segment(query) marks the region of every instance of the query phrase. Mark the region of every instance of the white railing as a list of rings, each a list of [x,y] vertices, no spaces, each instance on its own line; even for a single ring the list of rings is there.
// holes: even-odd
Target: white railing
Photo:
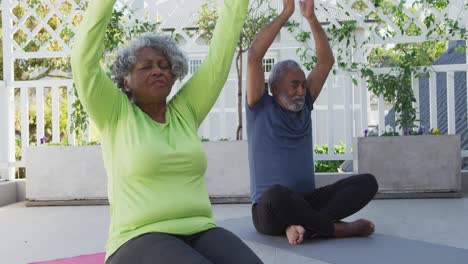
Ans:
[[[365,82],[359,82],[356,87],[352,82],[352,73],[339,72],[335,75],[331,75],[327,81],[321,95],[316,102],[313,113],[313,135],[315,144],[333,146],[343,142],[346,147],[346,154],[333,154],[333,147],[329,147],[329,153],[316,155],[316,160],[348,160],[352,159],[351,149],[353,137],[362,136],[363,131],[367,128],[369,109],[368,94]],[[11,130],[6,134],[13,134],[21,139],[21,149],[34,144],[40,145],[40,139],[46,135],[45,128],[45,98],[51,98],[51,111],[50,116],[52,125],[51,136],[51,142],[58,142],[66,140],[60,134],[60,115],[66,114],[59,109],[67,109],[67,128],[68,142],[74,143],[74,136],[70,128],[71,105],[74,100],[72,93],[72,80],[50,80],[43,81],[12,82],[10,92],[16,94],[11,108],[15,110],[15,116],[19,117],[20,131],[11,131],[15,128],[14,119],[10,119],[10,126],[5,126],[6,122],[1,122],[2,134],[4,140],[6,127]],[[229,78],[215,105],[201,126],[199,132],[200,137],[212,140],[235,139],[235,133],[237,125],[237,80]],[[430,121],[431,127],[437,127],[437,106],[435,72],[446,72],[449,76],[453,76],[455,72],[466,72],[468,68],[467,64],[433,66],[431,69],[432,73],[430,79]],[[455,107],[454,78],[447,78],[447,106],[448,134],[456,134],[455,123]],[[2,150],[2,164],[0,168],[25,166],[21,160],[5,163],[6,152]],[[379,130],[385,127],[385,108],[381,107],[384,99],[380,98],[379,102]],[[36,131],[30,131],[29,123],[30,119],[36,119]],[[245,112],[243,110],[243,135],[246,135]],[[36,109],[35,116],[29,116],[29,111],[31,107]],[[30,142],[31,132],[35,138],[35,142]],[[3,98],[6,89],[0,86]],[[387,72],[391,69],[380,69],[379,72]],[[461,156],[468,156],[465,149]],[[419,94],[419,89],[415,88],[415,94]],[[59,105],[66,101],[66,107]],[[64,94],[67,98],[61,98]],[[3,104],[2,110],[6,108]],[[415,79],[414,84],[418,83]]]
[[[447,81],[446,85],[447,89],[447,122],[448,134],[457,134],[455,123],[455,72],[468,72],[468,64],[459,64],[457,65],[437,65],[431,67],[432,71],[429,84],[430,94],[430,121],[431,127],[438,127],[437,110],[437,100],[436,73],[447,73]],[[467,100],[468,98],[468,90],[467,92]]]
[[[430,115],[429,123],[431,128],[436,128],[439,126],[438,117],[438,112],[437,77],[437,73],[443,73],[447,76],[446,80],[447,110],[447,134],[457,134],[455,123],[456,114],[455,109],[455,87],[456,85],[454,76],[456,72],[468,72],[468,64],[450,64],[448,65],[431,65],[428,71],[429,75],[429,109]],[[417,101],[413,104],[417,111],[417,119],[419,120],[420,111],[419,100],[420,91],[419,90],[419,79],[413,77],[413,82],[412,84],[415,97]],[[384,120],[386,113],[385,107],[379,107],[379,124],[385,124]],[[374,72],[379,73],[387,73],[391,71],[391,68],[381,68],[379,69],[374,69]],[[379,99],[379,106],[384,105],[382,95]],[[379,126],[379,132],[384,133],[385,126]],[[468,91],[467,93],[467,99],[468,97]]]
[[[353,89],[350,75],[337,76],[330,77],[325,86],[322,94],[317,101],[313,113],[313,132],[315,144],[327,144],[332,147],[342,141],[346,145],[346,154],[333,154],[333,148],[329,147],[329,153],[316,155],[316,160],[352,160],[351,147],[353,137],[362,136],[362,131],[367,127],[368,103],[365,83],[361,83]],[[51,94],[52,106],[51,116],[52,122],[52,142],[60,142],[60,115],[59,106],[60,102],[59,93],[62,88],[70,95],[71,81],[37,81],[32,88],[30,82],[18,82],[14,83],[15,90],[20,91],[15,98],[14,109],[20,109],[16,114],[20,116],[20,136],[13,131],[9,133],[20,137],[22,149],[31,144],[29,122],[30,118],[36,118],[35,144],[40,144],[40,138],[45,136],[44,124],[45,113],[44,102],[46,97],[44,90]],[[207,138],[211,140],[234,139],[237,122],[237,100],[236,96],[237,83],[236,79],[229,79],[217,102],[199,130],[200,137]],[[448,106],[447,115],[449,134],[456,134],[455,123],[454,85],[452,78],[448,78],[447,87]],[[447,70],[450,77],[456,71],[466,71],[468,66],[464,65],[450,66],[445,65],[433,67],[436,71]],[[437,127],[437,102],[435,98],[430,101],[430,113],[431,127]],[[23,167],[24,163],[20,160],[6,163],[3,155],[0,171],[13,167]],[[70,132],[70,116],[73,97],[68,95],[67,104],[67,131]],[[379,128],[385,127],[384,123],[385,111],[384,107],[379,107]],[[36,107],[36,116],[29,116],[29,107]],[[430,81],[431,95],[436,90],[435,81]],[[2,139],[5,139],[5,122],[1,122]],[[69,142],[73,142],[73,133],[69,133]],[[466,157],[468,153],[465,149],[461,156]],[[35,96],[29,96],[31,91],[35,91]],[[435,74],[431,74],[431,79],[435,78]],[[336,81],[342,77],[342,82]],[[246,135],[244,122],[244,135]]]
[[[329,147],[329,153],[316,155],[316,160],[347,160],[352,159],[351,148],[353,137],[362,136],[362,132],[368,125],[367,118],[369,105],[367,91],[365,83],[359,83],[357,87],[353,87],[351,74],[339,74],[330,76],[321,95],[317,100],[313,113],[313,133],[315,144],[327,144],[333,146],[343,142],[346,147],[346,154],[333,154],[333,148]],[[67,133],[69,142],[74,143],[74,136],[70,129],[71,104],[74,99],[71,92],[72,80],[53,81],[18,82],[11,83],[16,95],[11,107],[20,121],[20,133],[10,130],[7,134],[20,136],[22,149],[31,144],[40,144],[40,139],[45,136],[45,98],[50,96],[51,104],[52,142],[65,141],[60,135],[60,117],[61,113],[59,109],[67,109]],[[212,140],[229,139],[234,139],[237,125],[237,80],[229,79],[218,100],[199,130],[200,137]],[[453,65],[433,66],[430,84],[430,121],[431,127],[437,127],[437,100],[434,96],[436,89],[435,72],[447,72],[448,76],[453,76],[454,72],[468,71],[468,65]],[[447,106],[448,134],[456,134],[455,125],[455,113],[454,78],[447,78]],[[25,166],[21,160],[5,163],[6,157],[5,148],[2,148],[2,164],[0,168]],[[1,122],[2,139],[5,139],[5,130],[15,128],[14,119],[10,119],[10,125],[6,127],[6,122]],[[385,111],[384,107],[379,107],[379,128],[385,127],[384,123]],[[30,131],[29,119],[35,119],[37,124],[35,132]],[[63,94],[67,95],[65,108],[60,106],[64,98],[60,98]],[[29,116],[29,110],[32,107],[36,109],[35,116]],[[34,132],[35,142],[30,142],[30,134]],[[1,90],[3,98],[6,90],[4,86]],[[244,122],[244,136],[246,134]],[[465,149],[462,154],[467,154]],[[243,119],[245,123],[245,111]],[[382,98],[379,105],[383,103]],[[6,108],[3,104],[2,110]]]

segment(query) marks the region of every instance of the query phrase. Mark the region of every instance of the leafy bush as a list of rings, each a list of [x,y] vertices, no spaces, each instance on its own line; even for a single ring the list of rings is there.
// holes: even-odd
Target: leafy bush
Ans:
[[[338,172],[338,169],[340,165],[345,161],[343,160],[329,160],[325,161],[316,161],[314,162],[315,166],[315,172]],[[314,153],[317,154],[328,154],[328,144],[324,144],[322,145],[315,145],[314,148]],[[346,150],[345,144],[341,142],[339,145],[335,145],[334,148],[334,154],[345,154],[345,148]]]

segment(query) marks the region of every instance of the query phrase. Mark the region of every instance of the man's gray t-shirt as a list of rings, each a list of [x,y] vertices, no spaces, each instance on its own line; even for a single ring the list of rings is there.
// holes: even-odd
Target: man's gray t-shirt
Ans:
[[[285,186],[294,191],[303,193],[315,190],[311,118],[312,102],[311,97],[309,92],[307,92],[305,104],[302,110],[298,112],[293,112],[282,108],[269,93],[265,90],[264,94],[254,107],[249,107],[246,103],[249,167],[250,171],[251,193],[251,197],[252,203],[257,202],[263,192],[271,186],[277,184]]]

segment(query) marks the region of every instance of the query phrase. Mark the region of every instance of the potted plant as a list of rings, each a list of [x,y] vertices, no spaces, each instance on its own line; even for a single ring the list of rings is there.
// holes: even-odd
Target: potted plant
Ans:
[[[353,152],[353,166],[356,173],[370,173],[374,175],[379,183],[379,193],[380,197],[395,198],[453,197],[461,197],[461,174],[460,139],[458,135],[440,135],[436,128],[429,133],[424,133],[420,128],[419,133],[412,133],[406,136],[400,136],[395,132],[387,132],[380,136],[356,137]]]

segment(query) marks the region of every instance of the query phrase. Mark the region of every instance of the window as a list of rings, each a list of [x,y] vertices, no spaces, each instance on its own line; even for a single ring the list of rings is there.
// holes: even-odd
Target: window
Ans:
[[[263,61],[263,69],[264,73],[268,73],[271,72],[272,69],[274,64],[275,64],[275,58],[264,58]]]
[[[189,74],[191,75],[195,73],[202,63],[202,59],[190,59],[189,62]]]

